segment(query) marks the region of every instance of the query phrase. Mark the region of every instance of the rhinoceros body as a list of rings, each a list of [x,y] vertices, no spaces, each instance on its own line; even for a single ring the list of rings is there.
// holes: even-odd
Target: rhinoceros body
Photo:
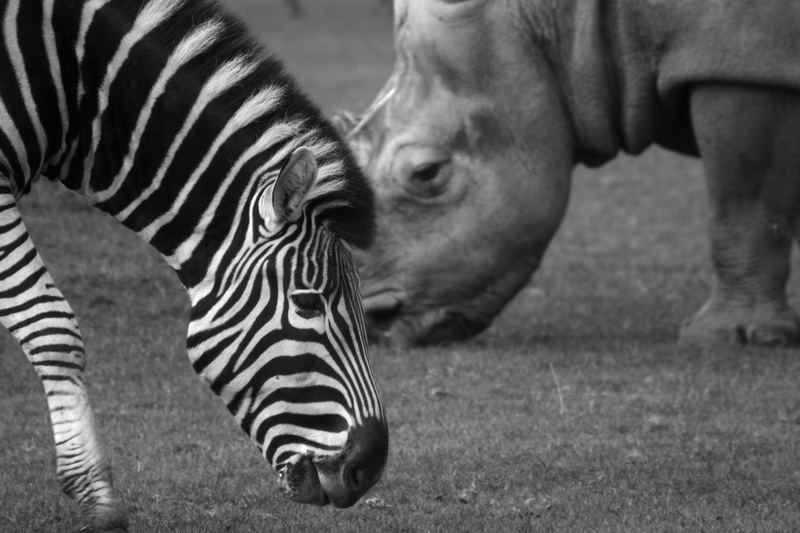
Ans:
[[[396,342],[419,343],[459,338],[482,330],[530,277],[563,216],[569,194],[571,169],[578,163],[599,165],[623,151],[637,154],[653,143],[704,159],[711,202],[710,235],[715,277],[709,301],[682,329],[683,338],[698,341],[734,340],[762,344],[787,344],[798,339],[798,320],[785,298],[792,240],[798,237],[800,206],[800,3],[793,0],[425,0],[395,0],[395,67],[386,87],[349,134],[350,142],[376,187],[379,210],[378,245],[362,261],[363,293],[374,332]]]

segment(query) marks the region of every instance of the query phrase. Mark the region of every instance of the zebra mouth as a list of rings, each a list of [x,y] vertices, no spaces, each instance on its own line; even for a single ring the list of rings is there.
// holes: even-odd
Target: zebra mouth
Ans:
[[[278,471],[278,483],[282,492],[293,501],[321,506],[327,505],[330,501],[320,482],[318,473],[311,458],[307,456],[300,457],[296,462],[284,464]]]
[[[298,456],[297,460],[284,465],[278,472],[278,483],[283,493],[295,502],[323,506],[330,503],[339,508],[349,507],[355,503],[363,493],[363,489],[346,486],[342,481],[339,473],[342,469],[341,457],[333,456],[316,457],[306,456]]]

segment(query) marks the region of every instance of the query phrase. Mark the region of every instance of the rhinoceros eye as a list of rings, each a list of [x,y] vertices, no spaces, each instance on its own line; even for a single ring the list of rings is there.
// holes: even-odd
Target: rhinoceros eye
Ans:
[[[409,177],[409,186],[414,194],[420,196],[429,198],[440,195],[444,192],[447,183],[449,164],[449,160],[430,162],[416,166],[412,171]]]
[[[414,170],[412,177],[415,181],[428,182],[432,181],[436,178],[440,171],[443,163],[429,163],[418,168]]]

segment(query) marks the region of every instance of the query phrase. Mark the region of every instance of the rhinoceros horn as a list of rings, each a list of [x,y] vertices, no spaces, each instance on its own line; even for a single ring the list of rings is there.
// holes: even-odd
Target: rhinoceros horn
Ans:
[[[349,132],[354,129],[360,120],[360,117],[351,112],[344,110],[339,110],[330,119],[331,123],[337,131],[343,138],[348,136]]]
[[[391,79],[378,96],[360,118],[356,123],[356,117],[347,111],[334,117],[334,123],[344,123],[343,125],[347,126],[346,121],[351,121],[352,127],[345,131],[340,130],[348,141],[352,140],[390,100],[396,89],[396,85],[392,84]]]

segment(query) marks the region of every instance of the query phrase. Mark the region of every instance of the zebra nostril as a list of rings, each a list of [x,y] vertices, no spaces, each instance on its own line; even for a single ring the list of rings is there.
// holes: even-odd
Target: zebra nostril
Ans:
[[[337,507],[347,507],[352,505],[370,488],[379,480],[386,464],[388,453],[388,431],[384,420],[370,419],[350,431],[347,442],[341,455],[326,460],[322,458],[315,461],[321,485],[333,505]]]
[[[351,469],[349,481],[353,491],[359,493],[365,492],[371,485],[371,469],[364,465],[356,465]]]
[[[388,431],[385,423],[376,419],[371,419],[366,421],[360,426],[352,431],[349,440],[351,444],[347,459],[348,465],[350,470],[347,482],[351,484],[353,491],[362,494],[378,481],[383,471],[388,455]]]

